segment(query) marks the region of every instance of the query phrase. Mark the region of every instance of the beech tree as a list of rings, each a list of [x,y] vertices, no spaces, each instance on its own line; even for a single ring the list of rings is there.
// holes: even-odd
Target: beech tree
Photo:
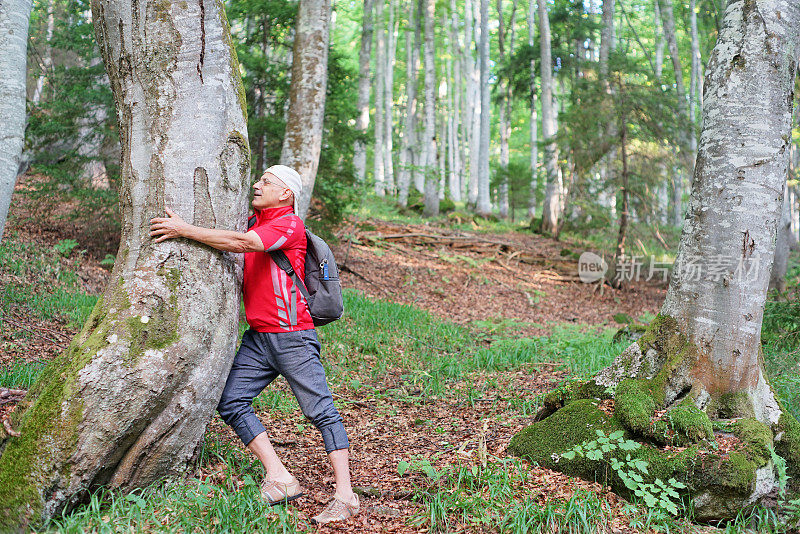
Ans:
[[[553,95],[553,85],[550,25],[545,0],[537,0],[539,21],[541,56],[542,126],[543,137],[545,142],[543,158],[547,177],[541,224],[542,231],[555,235],[558,231],[561,209],[562,179],[558,166],[558,149],[555,137],[557,133]]]
[[[0,3],[0,117],[3,117],[3,131],[0,137],[0,241],[2,237],[13,191],[15,186],[23,144],[26,116],[25,112],[26,56],[29,19],[32,5],[31,0],[14,0]]]
[[[423,57],[424,73],[425,114],[424,131],[422,138],[423,167],[425,175],[424,198],[424,215],[429,216],[439,215],[439,185],[436,179],[436,151],[437,145],[435,123],[435,107],[436,103],[435,92],[436,82],[435,78],[434,51],[435,46],[434,35],[435,0],[424,0],[422,13],[424,29],[424,53]]]
[[[156,244],[149,237],[149,221],[169,207],[187,220],[201,226],[244,231],[248,206],[250,153],[247,140],[245,96],[222,2],[127,2],[120,0],[93,0],[93,23],[114,94],[122,149],[120,199],[122,218],[121,242],[110,283],[83,328],[63,354],[50,363],[14,413],[11,423],[20,436],[3,436],[0,447],[0,530],[7,531],[43,522],[78,503],[99,486],[128,490],[183,475],[198,453],[203,434],[223,388],[237,341],[241,269],[240,257],[191,242],[174,240]]]
[[[299,216],[304,218],[309,207],[314,186],[322,143],[327,81],[329,30],[331,6],[329,0],[300,0],[293,47],[291,84],[285,132],[280,159],[281,163],[293,168],[301,175],[303,182],[303,190],[298,201]]]
[[[371,53],[373,28],[372,15],[374,0],[364,0],[363,10],[361,44],[359,54],[359,78],[356,127],[359,132],[365,135],[369,124],[370,82],[370,57]],[[364,181],[366,174],[366,148],[363,139],[357,139],[354,145],[354,164],[357,180]]]
[[[598,463],[559,455],[577,444],[596,436],[596,431],[617,431],[646,443],[638,450],[614,452],[624,460],[625,453],[648,462],[650,478],[673,479],[688,486],[697,520],[733,518],[743,506],[758,501],[776,486],[770,447],[786,460],[791,484],[797,485],[800,468],[800,425],[779,403],[768,383],[760,353],[761,326],[788,164],[796,59],[800,50],[800,4],[786,0],[731,0],[727,6],[719,39],[710,59],[704,98],[704,118],[690,204],[669,289],[661,311],[640,339],[629,346],[614,363],[587,382],[571,384],[548,395],[536,423],[513,438],[509,449],[549,467],[587,478],[604,477]],[[743,444],[742,450],[720,452],[712,446],[716,434],[712,422],[736,436]],[[599,400],[613,398],[611,416],[597,408]],[[608,481],[618,492],[629,492],[619,479]],[[680,452],[661,449],[664,445],[682,445]]]

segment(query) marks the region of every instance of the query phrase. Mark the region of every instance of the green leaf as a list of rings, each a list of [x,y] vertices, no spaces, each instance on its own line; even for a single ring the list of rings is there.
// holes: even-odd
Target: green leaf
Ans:
[[[609,435],[609,438],[614,440],[618,440],[623,437],[625,431],[621,430],[617,430]]]
[[[605,433],[601,430],[600,429],[596,429],[596,435],[599,437],[605,437]]]
[[[657,500],[652,494],[648,493],[644,493],[643,497],[647,506],[649,507],[653,507],[657,504]]]
[[[627,478],[623,480],[625,486],[630,490],[636,490],[638,487],[638,483],[628,478]]]
[[[570,460],[574,459],[576,455],[576,451],[572,450],[566,452],[561,455],[564,459]]]
[[[588,452],[587,451],[586,457],[591,460],[598,460],[602,459],[602,453],[598,450],[592,450]]]
[[[410,466],[409,462],[405,461],[406,460],[401,460],[398,464],[397,469],[399,476],[403,476],[408,470]]]

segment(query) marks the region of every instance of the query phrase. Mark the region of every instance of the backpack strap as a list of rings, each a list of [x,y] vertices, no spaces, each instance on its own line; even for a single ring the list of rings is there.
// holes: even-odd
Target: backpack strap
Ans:
[[[273,260],[293,281],[295,285],[302,294],[306,301],[307,305],[310,305],[311,300],[310,295],[303,281],[299,277],[292,266],[287,256],[283,250],[277,249],[279,250],[268,251]]]

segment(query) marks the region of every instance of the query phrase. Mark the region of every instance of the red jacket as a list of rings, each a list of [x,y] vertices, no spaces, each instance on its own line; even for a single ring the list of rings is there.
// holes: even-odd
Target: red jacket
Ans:
[[[244,305],[247,321],[251,328],[259,332],[286,332],[313,329],[314,325],[304,298],[287,274],[276,265],[267,251],[280,249],[284,251],[300,279],[304,279],[304,268],[307,244],[304,225],[301,219],[294,214],[292,207],[286,206],[258,211],[251,217],[250,222],[255,218],[255,224],[249,229],[256,232],[261,239],[266,251],[245,253],[243,284]]]

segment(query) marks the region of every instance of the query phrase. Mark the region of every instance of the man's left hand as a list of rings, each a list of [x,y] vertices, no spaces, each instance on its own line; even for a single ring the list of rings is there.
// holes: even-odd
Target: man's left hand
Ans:
[[[168,239],[185,236],[184,232],[189,226],[182,218],[173,212],[170,208],[166,208],[167,217],[163,218],[153,218],[150,222],[150,234],[151,238],[157,238],[154,242],[158,243]]]

